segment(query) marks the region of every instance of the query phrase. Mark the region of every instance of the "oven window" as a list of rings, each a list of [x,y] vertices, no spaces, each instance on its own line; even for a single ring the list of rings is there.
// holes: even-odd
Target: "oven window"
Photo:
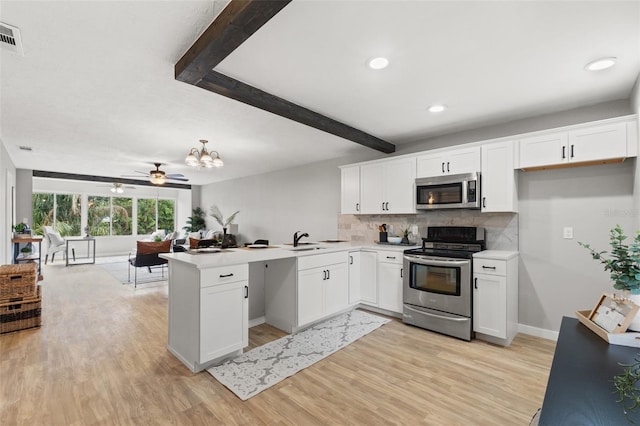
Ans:
[[[417,187],[417,204],[428,205],[451,204],[457,204],[462,203],[463,199],[462,183],[453,183],[449,184],[420,186]]]
[[[411,264],[410,286],[415,289],[435,293],[458,296],[460,295],[460,279],[461,271],[459,267],[446,267],[432,266],[414,263]]]

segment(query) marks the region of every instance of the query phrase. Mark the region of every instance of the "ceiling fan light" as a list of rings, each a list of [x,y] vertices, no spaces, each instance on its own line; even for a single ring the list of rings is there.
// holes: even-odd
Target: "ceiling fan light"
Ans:
[[[166,179],[164,175],[159,174],[155,174],[150,176],[150,182],[154,184],[161,185],[165,183]]]

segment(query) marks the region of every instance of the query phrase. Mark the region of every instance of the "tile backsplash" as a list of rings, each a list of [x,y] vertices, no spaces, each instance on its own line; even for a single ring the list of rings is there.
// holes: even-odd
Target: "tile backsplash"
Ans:
[[[402,236],[403,230],[416,225],[418,230],[418,234],[410,234],[409,241],[421,244],[421,236],[426,234],[426,229],[430,226],[473,226],[485,228],[485,234],[487,249],[498,250],[518,250],[518,215],[514,213],[482,213],[476,210],[461,210],[445,210],[422,212],[415,215],[339,215],[338,222],[338,238],[368,244],[378,241],[379,237],[379,226],[384,223],[389,227],[389,235]]]

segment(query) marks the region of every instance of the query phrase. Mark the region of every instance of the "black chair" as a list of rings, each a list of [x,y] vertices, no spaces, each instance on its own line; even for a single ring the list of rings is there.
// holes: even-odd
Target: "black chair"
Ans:
[[[137,241],[137,246],[135,256],[129,255],[128,282],[131,283],[130,276],[131,267],[134,267],[134,288],[137,288],[137,269],[141,267],[147,267],[150,274],[153,268],[161,267],[161,279],[164,280],[164,269],[168,264],[168,260],[159,257],[159,253],[170,253],[172,240],[165,240],[167,241],[155,242],[151,242]]]

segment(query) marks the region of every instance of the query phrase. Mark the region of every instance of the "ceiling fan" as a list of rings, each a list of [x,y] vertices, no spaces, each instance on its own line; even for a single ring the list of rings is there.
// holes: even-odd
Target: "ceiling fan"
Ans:
[[[121,177],[131,177],[136,178],[147,177],[151,183],[158,185],[162,185],[168,180],[181,181],[186,182],[189,180],[182,174],[175,173],[173,174],[168,174],[159,168],[163,163],[153,163],[156,169],[148,172],[136,171],[134,172],[139,174],[137,175],[124,175]]]
[[[119,194],[124,192],[124,189],[136,189],[136,187],[122,184],[123,183],[115,182],[111,184],[98,185],[98,186],[103,187],[110,187],[110,191],[114,193],[118,193]]]

